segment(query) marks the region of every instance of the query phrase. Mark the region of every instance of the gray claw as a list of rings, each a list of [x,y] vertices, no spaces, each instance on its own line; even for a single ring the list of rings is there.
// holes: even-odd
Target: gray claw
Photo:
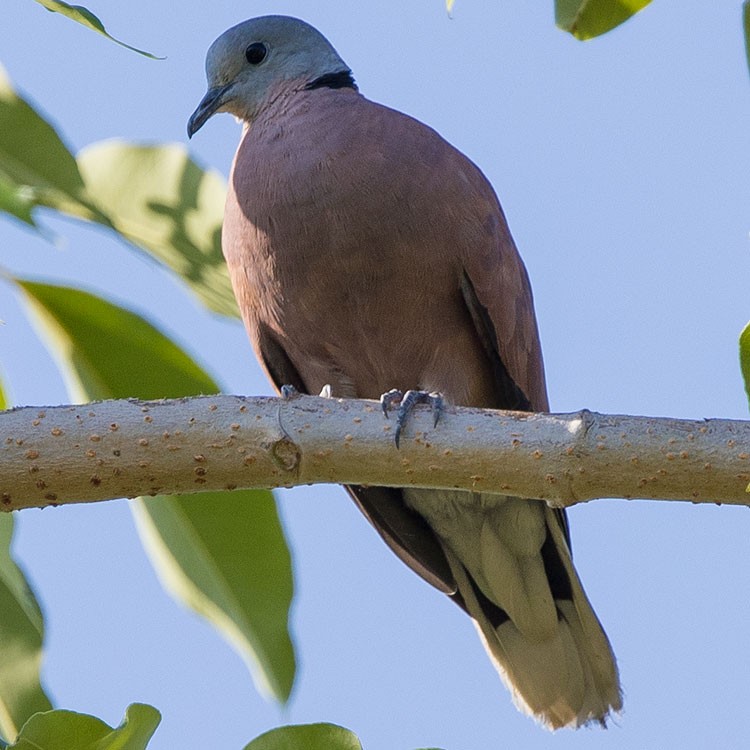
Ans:
[[[380,400],[381,407],[385,418],[388,418],[388,411],[396,405],[402,402],[404,395],[402,391],[394,388],[381,395]]]
[[[439,393],[414,390],[408,390],[404,395],[402,399],[397,417],[397,424],[394,436],[396,447],[398,448],[400,444],[400,438],[402,430],[408,418],[414,407],[418,404],[424,403],[429,404],[433,412],[434,418],[433,426],[437,426],[443,406],[443,398]]]

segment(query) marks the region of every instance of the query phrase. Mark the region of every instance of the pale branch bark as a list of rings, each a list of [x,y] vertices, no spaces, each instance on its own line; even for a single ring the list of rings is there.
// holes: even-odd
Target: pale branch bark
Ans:
[[[393,443],[394,415],[386,420],[377,402],[300,396],[287,399],[207,396],[145,403],[137,400],[106,401],[77,406],[23,407],[0,413],[0,510],[148,495],[244,488],[293,486],[320,482],[481,490],[545,500],[564,507],[599,497],[665,499],[750,505],[750,422],[725,420],[687,420],[595,414],[586,410],[570,414],[533,414],[447,407],[436,428],[429,409],[419,406],[409,418],[398,450]]]

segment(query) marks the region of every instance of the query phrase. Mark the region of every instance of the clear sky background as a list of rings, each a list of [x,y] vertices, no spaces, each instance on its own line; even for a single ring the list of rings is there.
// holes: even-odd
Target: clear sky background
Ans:
[[[364,94],[428,122],[481,166],[499,194],[533,283],[553,409],[686,417],[748,417],[738,365],[736,337],[750,315],[747,290],[750,219],[750,88],[741,32],[740,2],[658,1],[613,33],[583,44],[555,28],[550,0],[457,1],[450,19],[441,0],[222,2],[147,0],[87,3],[115,36],[168,58],[157,63],[137,56],[26,0],[3,0],[0,59],[17,87],[54,122],[74,150],[111,136],[150,142],[185,141],[185,122],[204,92],[204,52],[219,32],[248,17],[273,12],[300,16],[320,28],[350,65]],[[171,601],[161,590],[138,542],[126,501],[21,513],[16,550],[44,605],[48,626],[44,681],[56,704],[118,723],[130,701],[149,702],[164,712],[152,748],[204,747],[232,750],[277,724],[331,720],[357,732],[367,750],[521,748],[746,748],[750,739],[750,513],[747,509],[658,502],[598,500],[570,512],[576,565],[619,658],[626,709],[610,728],[548,734],[515,710],[466,616],[399,563],[337,487],[317,487],[278,493],[298,572],[293,624],[301,664],[293,699],[283,712],[258,695],[242,662],[209,626]],[[81,285],[126,303],[171,333],[219,378],[228,393],[270,394],[239,323],[210,316],[172,277],[97,229],[43,217],[67,243],[55,248],[12,222],[0,219],[0,263],[20,274]],[[65,403],[65,388],[10,286],[0,286],[0,361],[15,404]],[[227,173],[240,131],[227,115],[211,120],[189,147],[196,158]]]

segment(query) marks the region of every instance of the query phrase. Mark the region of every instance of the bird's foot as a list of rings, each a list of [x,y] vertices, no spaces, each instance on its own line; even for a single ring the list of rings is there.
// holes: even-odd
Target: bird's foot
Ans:
[[[394,388],[385,393],[380,396],[380,402],[384,416],[388,419],[388,411],[396,405],[401,403],[404,397],[403,391]]]
[[[291,384],[283,384],[279,389],[280,394],[282,399],[288,400],[301,396],[300,392]]]
[[[417,390],[409,390],[404,393],[397,389],[392,389],[381,396],[380,401],[385,417],[388,418],[388,411],[399,403],[399,408],[396,420],[396,429],[394,435],[394,441],[397,448],[399,448],[401,432],[409,416],[416,405],[421,404],[427,404],[432,408],[434,422],[433,426],[437,426],[443,407],[443,397],[440,393]]]

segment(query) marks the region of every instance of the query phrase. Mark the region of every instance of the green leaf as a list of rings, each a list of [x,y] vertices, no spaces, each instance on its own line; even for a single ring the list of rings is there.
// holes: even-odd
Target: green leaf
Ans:
[[[293,725],[276,728],[256,738],[247,745],[243,750],[362,750],[362,745],[356,736],[348,730],[333,724],[318,723],[305,725]]]
[[[66,376],[71,397],[81,402],[97,399],[137,397],[147,400],[218,392],[217,384],[180,348],[143,318],[132,312],[82,290],[17,279],[16,283],[22,289]]]
[[[0,210],[9,214],[32,226],[36,226],[31,212],[36,204],[30,192],[22,186],[15,185],[10,182],[0,175]]]
[[[143,498],[134,510],[141,537],[165,588],[214,624],[245,659],[260,690],[283,702],[289,698],[295,674],[294,650],[288,634],[288,618],[293,592],[291,561],[272,494],[264,489],[231,492],[203,493],[187,496]]]
[[[604,34],[622,23],[649,4],[652,0],[555,0],[555,12],[556,24],[580,40],[584,40]]]
[[[750,402],[750,321],[745,327],[742,332],[739,339],[739,349],[741,370],[744,382],[746,392]]]
[[[39,673],[42,655],[42,645],[44,630],[43,619],[38,603],[23,574],[11,557],[10,550],[14,521],[12,514],[0,512],[0,733],[12,741],[28,718],[40,711],[48,711],[52,707],[41,686]]]
[[[287,630],[293,583],[290,557],[271,492],[259,490],[229,493],[201,493],[195,495],[142,499],[131,505],[145,545],[163,581],[171,593],[211,621],[249,663],[258,686],[283,701],[289,696],[295,673],[294,650]],[[93,399],[135,397],[150,399],[218,392],[218,385],[178,347],[142,318],[84,291],[16,279],[42,323],[71,379],[71,386],[78,399]]]
[[[89,146],[78,155],[78,164],[89,192],[120,233],[136,245],[145,250],[179,275],[206,306],[219,313],[237,317],[238,312],[221,249],[221,230],[226,192],[226,182],[216,171],[204,171],[191,160],[185,148],[178,144],[152,146],[131,144],[120,141],[106,141]]]
[[[0,410],[4,410],[8,408],[8,401],[3,388],[2,381],[0,381]]]
[[[74,216],[96,220],[109,226],[108,218],[94,208],[89,199],[75,159],[51,125],[42,118],[25,100],[18,96],[4,70],[0,66],[0,209],[32,225],[31,209],[38,205],[52,207]]]
[[[106,37],[112,41],[130,50],[152,59],[162,59],[148,52],[138,49],[123,42],[113,37],[108,33],[100,20],[96,16],[83,6],[69,4],[60,0],[35,0],[40,4],[50,11],[58,13],[77,22],[82,25]]]
[[[750,69],[750,0],[744,0],[742,8],[744,34],[746,57],[749,69]]]
[[[124,720],[115,730],[98,718],[65,710],[57,710],[36,714],[24,726],[15,744],[11,745],[10,750],[145,750],[161,719],[159,712],[153,707],[143,704],[132,704],[127,708]]]

